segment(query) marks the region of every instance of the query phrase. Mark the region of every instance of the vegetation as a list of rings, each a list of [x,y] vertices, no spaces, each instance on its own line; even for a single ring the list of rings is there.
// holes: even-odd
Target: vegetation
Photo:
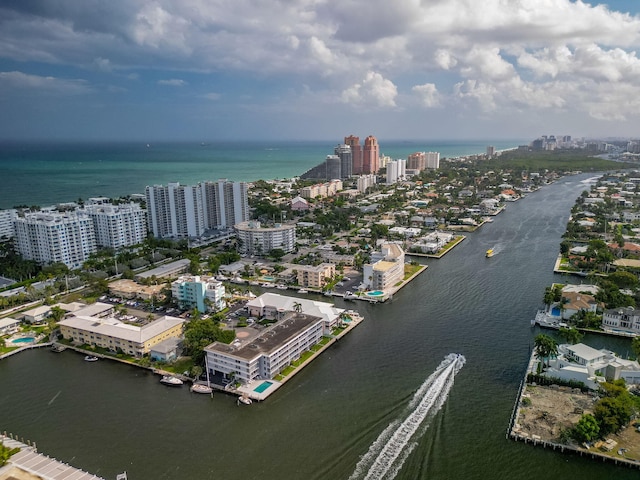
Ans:
[[[534,346],[537,358],[541,359],[544,365],[548,365],[548,362],[550,358],[557,356],[558,350],[558,345],[556,341],[551,337],[545,334],[538,334],[534,340]]]
[[[19,452],[21,448],[16,448],[18,447],[12,449],[6,446],[2,443],[0,443],[0,467],[1,467],[7,464],[11,456]]]
[[[185,325],[184,340],[185,353],[193,358],[195,364],[202,363],[204,356],[204,348],[208,345],[216,341],[229,344],[235,339],[235,332],[232,330],[224,330],[218,325],[223,315],[219,314],[215,314],[211,318],[203,319],[193,319]]]

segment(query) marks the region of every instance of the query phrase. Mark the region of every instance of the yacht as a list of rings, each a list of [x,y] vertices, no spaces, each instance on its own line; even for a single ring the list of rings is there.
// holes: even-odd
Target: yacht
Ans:
[[[160,383],[170,386],[182,386],[184,382],[180,379],[179,378],[172,375],[165,375],[160,379]]]
[[[94,362],[99,360],[100,359],[96,356],[94,356],[88,355],[84,357],[84,361],[90,362]]]
[[[211,394],[213,391],[212,387],[209,386],[204,384],[195,383],[190,387],[190,391],[194,393]]]

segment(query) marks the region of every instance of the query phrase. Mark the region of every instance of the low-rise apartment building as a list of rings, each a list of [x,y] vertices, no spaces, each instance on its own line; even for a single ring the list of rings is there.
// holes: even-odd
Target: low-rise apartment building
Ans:
[[[370,290],[379,290],[384,291],[389,289],[404,279],[404,252],[398,244],[392,243],[385,243],[381,245],[381,252],[374,252],[371,256],[371,263],[363,265],[363,284]]]
[[[295,269],[297,272],[297,279],[298,285],[309,288],[322,289],[335,275],[335,265],[330,263],[323,263],[317,266],[305,265],[296,265]]]
[[[180,277],[172,283],[171,287],[173,297],[183,309],[191,309],[196,308],[199,312],[212,311],[219,311],[225,308],[226,304],[224,299],[225,293],[225,288],[223,284],[212,277],[206,276],[200,276],[186,275]]]

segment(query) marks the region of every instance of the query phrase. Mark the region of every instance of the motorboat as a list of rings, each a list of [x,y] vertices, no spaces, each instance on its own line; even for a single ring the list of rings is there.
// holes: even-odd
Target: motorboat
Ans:
[[[190,388],[190,391],[194,393],[209,394],[211,394],[213,391],[212,387],[209,386],[204,384],[197,383],[193,383]]]
[[[160,383],[170,386],[182,386],[184,382],[179,378],[172,375],[165,375],[160,379]]]
[[[252,400],[248,397],[245,395],[243,395],[238,398],[238,402],[246,405],[250,405],[252,402]]]
[[[100,359],[96,356],[88,355],[84,357],[84,361],[91,362],[95,362],[99,360]]]
[[[59,353],[65,351],[67,347],[63,345],[57,344],[53,344],[51,347],[51,351],[57,353]]]
[[[303,288],[302,288],[298,290],[298,293],[305,294],[309,293],[307,292],[309,291]]]
[[[491,258],[494,254],[494,250],[491,248],[486,251],[486,256],[487,258]]]
[[[283,290],[287,290],[288,287],[286,285],[280,284],[275,287],[278,289]]]

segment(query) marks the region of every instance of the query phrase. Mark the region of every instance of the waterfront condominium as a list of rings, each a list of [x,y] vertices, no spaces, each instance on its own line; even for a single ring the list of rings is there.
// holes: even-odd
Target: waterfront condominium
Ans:
[[[427,152],[425,154],[426,168],[431,169],[439,169],[440,153],[438,152]]]
[[[217,342],[206,347],[207,364],[211,374],[222,374],[228,377],[232,375],[240,382],[246,383],[259,378],[270,380],[322,340],[324,334],[328,334],[337,323],[340,316],[344,310],[337,308],[329,303],[267,293],[248,302],[246,306],[250,315],[257,318],[264,318],[277,320],[276,324],[260,331],[258,336],[249,340],[236,339],[231,345]]]
[[[157,238],[175,238],[200,237],[209,229],[217,229],[230,228],[237,223],[248,220],[250,216],[248,202],[248,187],[246,183],[223,180],[215,182],[203,182],[194,186],[184,186],[177,183],[170,183],[166,186],[159,185],[146,187],[147,209],[149,229]]]
[[[379,169],[379,155],[380,157],[379,147],[377,140],[374,136],[368,136],[365,140],[362,155],[362,174],[376,174]]]
[[[23,258],[36,261],[40,264],[46,264],[61,262],[71,269],[80,268],[90,255],[97,251],[97,243],[92,219],[85,213],[81,211],[60,213],[56,212],[46,212],[26,213],[14,220],[15,244],[19,253]]]
[[[96,238],[96,243],[100,246],[107,247],[117,250],[122,247],[134,245],[141,243],[146,239],[147,233],[146,211],[138,204],[133,203],[116,205],[110,204],[90,204],[85,206],[83,210],[92,219]]]
[[[385,291],[404,279],[404,252],[398,244],[392,243],[383,243],[379,252],[373,252],[371,255],[371,262],[363,266],[363,282],[368,289]]]
[[[235,229],[237,234],[238,248],[239,253],[243,255],[265,255],[274,249],[281,249],[286,253],[292,252],[295,246],[296,238],[296,226],[293,224],[281,224],[277,223],[272,226],[264,227],[257,221],[248,221],[235,225]]]
[[[0,210],[0,241],[6,240],[14,237],[14,221],[17,216],[17,211],[14,209],[7,209],[5,210]]]
[[[171,286],[172,296],[179,304],[182,309],[191,309],[196,308],[199,312],[214,311],[219,311],[225,308],[226,304],[224,299],[225,293],[225,288],[223,284],[212,277],[206,276],[185,275],[172,282]]]
[[[386,182],[388,185],[393,184],[399,181],[406,179],[406,159],[390,160],[386,167]]]

